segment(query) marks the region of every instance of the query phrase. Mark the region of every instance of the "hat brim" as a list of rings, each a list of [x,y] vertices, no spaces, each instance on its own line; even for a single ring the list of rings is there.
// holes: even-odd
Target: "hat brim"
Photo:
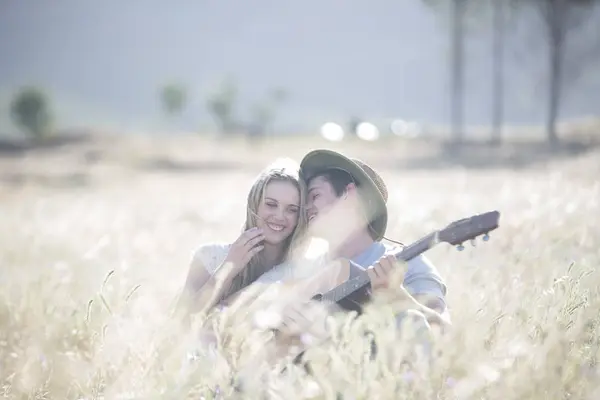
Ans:
[[[300,169],[303,179],[307,182],[317,174],[327,169],[339,169],[347,172],[353,177],[365,196],[372,213],[370,225],[376,236],[375,240],[378,241],[384,237],[387,226],[388,215],[386,202],[375,183],[363,169],[355,162],[349,158],[332,150],[322,149],[312,151],[305,155],[300,164]]]

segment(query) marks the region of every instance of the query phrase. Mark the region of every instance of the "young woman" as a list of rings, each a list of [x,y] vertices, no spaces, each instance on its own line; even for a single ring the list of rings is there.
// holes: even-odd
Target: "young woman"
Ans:
[[[307,221],[304,204],[305,196],[304,184],[299,175],[299,165],[290,159],[279,159],[261,172],[252,186],[247,197],[247,214],[241,235],[232,243],[209,243],[201,245],[195,252],[190,267],[178,308],[187,314],[209,309],[247,287],[276,265],[291,259],[296,243],[305,231]]]

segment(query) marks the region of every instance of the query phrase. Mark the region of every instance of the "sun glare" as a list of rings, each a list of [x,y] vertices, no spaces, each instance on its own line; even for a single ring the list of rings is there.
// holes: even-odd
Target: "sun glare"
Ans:
[[[324,124],[321,128],[321,134],[324,139],[335,142],[341,141],[344,137],[344,131],[342,127],[338,124],[331,122],[329,122]]]
[[[357,136],[361,139],[367,141],[376,141],[379,137],[379,131],[377,127],[373,124],[368,122],[361,122],[357,127]]]

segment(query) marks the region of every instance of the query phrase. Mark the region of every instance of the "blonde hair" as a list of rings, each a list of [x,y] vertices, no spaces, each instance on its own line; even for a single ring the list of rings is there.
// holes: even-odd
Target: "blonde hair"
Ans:
[[[282,158],[276,160],[262,171],[255,180],[247,196],[247,205],[246,220],[242,232],[257,226],[257,213],[259,205],[264,201],[266,188],[270,182],[290,182],[298,189],[300,202],[299,212],[297,224],[293,231],[283,244],[283,258],[280,262],[292,259],[303,235],[307,226],[307,219],[305,203],[306,193],[306,186],[300,175],[300,166],[292,160],[287,158]],[[224,298],[249,285],[274,266],[267,266],[263,257],[260,253],[251,259],[246,268],[233,279],[231,286]]]

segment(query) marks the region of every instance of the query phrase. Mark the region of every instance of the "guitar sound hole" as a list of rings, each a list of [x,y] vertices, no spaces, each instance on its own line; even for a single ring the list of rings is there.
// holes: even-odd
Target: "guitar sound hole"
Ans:
[[[323,295],[319,293],[320,294],[315,294],[312,298],[312,300],[321,301],[323,297]]]

